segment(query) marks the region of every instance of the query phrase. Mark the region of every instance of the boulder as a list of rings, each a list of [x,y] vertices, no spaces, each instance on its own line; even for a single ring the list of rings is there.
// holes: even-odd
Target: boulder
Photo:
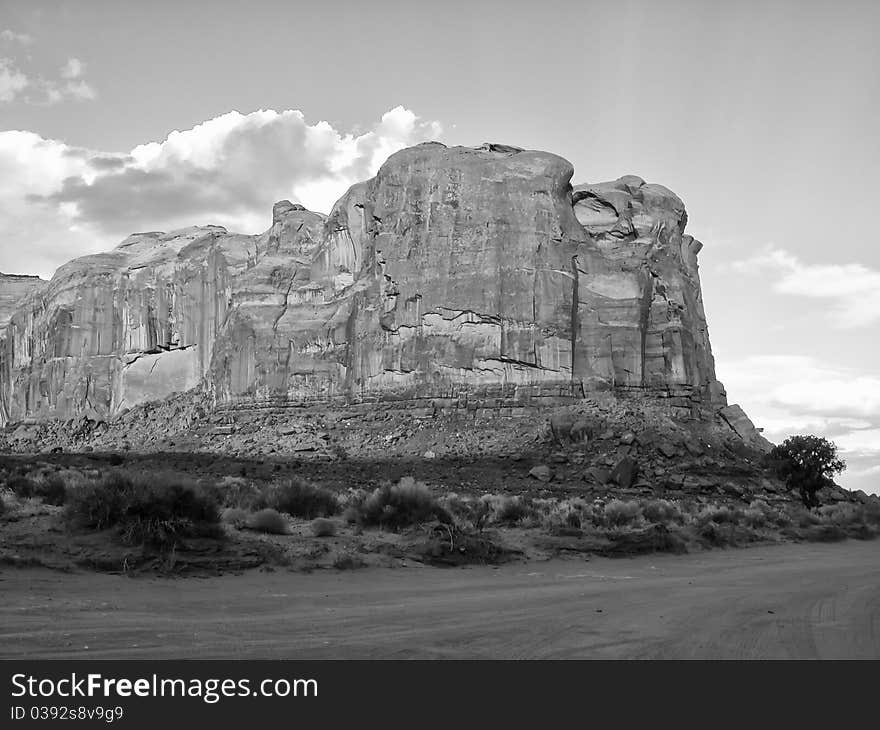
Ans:
[[[634,459],[626,457],[618,462],[610,474],[610,480],[613,481],[622,488],[629,488],[634,484],[638,475],[638,465]]]
[[[748,445],[764,452],[770,452],[772,445],[758,430],[739,405],[732,404],[719,409],[718,413],[721,418],[740,439]]]
[[[543,465],[539,465],[532,468],[529,472],[529,476],[542,482],[550,482],[553,477],[553,472],[549,466]]]
[[[611,481],[611,471],[609,470],[598,467],[592,467],[588,472],[590,478],[596,482],[603,485]]]
[[[594,422],[583,419],[579,419],[571,426],[570,433],[571,440],[575,442],[585,442],[591,440],[594,436],[597,430],[597,426]]]
[[[553,414],[550,419],[550,426],[552,435],[557,442],[561,442],[572,439],[572,431],[575,425],[580,422],[579,417],[575,414],[567,412],[562,412]]]
[[[660,453],[667,458],[673,458],[678,455],[678,450],[673,444],[668,441],[663,441],[659,443],[657,448]]]

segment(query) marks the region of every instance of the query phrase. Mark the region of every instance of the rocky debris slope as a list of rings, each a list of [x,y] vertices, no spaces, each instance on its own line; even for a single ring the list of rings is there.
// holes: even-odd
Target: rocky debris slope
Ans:
[[[106,460],[108,451],[124,461],[151,459],[198,470],[208,465],[218,474],[241,474],[285,469],[326,486],[344,490],[351,487],[374,488],[384,480],[413,476],[444,492],[520,494],[586,498],[639,497],[683,498],[749,504],[753,499],[799,501],[762,463],[762,450],[749,445],[721,418],[692,418],[664,399],[646,399],[634,393],[595,393],[573,405],[556,409],[536,408],[518,417],[456,413],[418,416],[407,406],[390,402],[369,407],[321,405],[206,411],[192,392],[156,403],[141,404],[109,423],[86,418],[7,425],[0,433],[0,451],[27,453],[40,451],[59,458],[76,453]],[[869,499],[835,487],[822,494],[823,503]]]
[[[225,405],[398,401],[492,402],[500,386],[504,403],[514,408],[543,398],[554,407],[605,389],[632,389],[715,409],[727,407],[725,392],[715,378],[696,261],[701,244],[684,232],[687,218],[682,201],[667,189],[630,175],[610,183],[571,186],[572,165],[557,155],[492,144],[470,149],[427,143],[392,154],[373,179],[353,186],[326,217],[285,201],[275,205],[272,228],[258,236],[234,235],[217,226],[133,235],[111,252],[77,259],[60,268],[47,287],[31,293],[12,316],[0,352],[0,419],[6,423],[45,418],[108,420],[140,404],[197,388],[207,409]],[[750,426],[737,414],[731,414],[746,432]]]

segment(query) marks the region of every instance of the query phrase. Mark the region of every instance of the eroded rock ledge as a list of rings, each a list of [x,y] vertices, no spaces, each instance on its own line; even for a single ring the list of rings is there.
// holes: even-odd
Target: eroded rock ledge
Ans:
[[[76,259],[61,267],[48,285],[30,292],[10,318],[0,354],[0,417],[5,423],[30,418],[112,417],[135,405],[199,387],[214,406],[290,402],[489,398],[500,387],[511,402],[543,392],[576,399],[591,391],[624,388],[681,398],[715,411],[727,405],[723,387],[716,381],[697,268],[701,243],[685,232],[687,217],[682,201],[668,189],[630,175],[608,183],[572,186],[573,165],[557,155],[501,145],[468,148],[426,143],[392,154],[373,179],[354,185],[325,217],[284,200],[274,206],[272,228],[258,236],[235,235],[218,226],[132,235],[111,252]]]

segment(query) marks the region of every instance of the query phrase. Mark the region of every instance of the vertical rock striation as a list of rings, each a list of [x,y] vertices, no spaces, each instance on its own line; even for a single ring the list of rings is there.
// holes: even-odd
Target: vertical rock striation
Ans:
[[[17,309],[28,294],[45,286],[48,282],[36,276],[0,273],[0,331],[5,330],[13,312]]]
[[[373,179],[352,186],[326,217],[284,200],[274,206],[272,228],[258,236],[234,235],[214,226],[132,236],[111,252],[75,260],[60,268],[48,286],[32,293],[11,317],[0,355],[0,404],[4,420],[35,417],[108,416],[138,403],[199,386],[218,404],[273,399],[290,400],[437,397],[502,389],[515,394],[547,388],[576,395],[595,389],[628,388],[687,395],[719,408],[726,405],[723,388],[716,382],[697,268],[698,241],[685,233],[687,218],[682,201],[667,189],[630,175],[613,182],[571,187],[572,165],[557,155],[492,144],[469,148],[427,143],[392,154]]]

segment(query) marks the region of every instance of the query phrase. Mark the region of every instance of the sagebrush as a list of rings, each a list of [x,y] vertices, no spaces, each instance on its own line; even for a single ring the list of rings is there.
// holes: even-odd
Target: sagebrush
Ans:
[[[157,474],[132,476],[118,472],[111,472],[102,479],[84,483],[69,492],[65,514],[69,522],[76,528],[94,530],[117,529],[125,544],[142,544],[165,548],[172,547],[186,537],[219,537],[217,527],[220,517],[217,502],[197,486],[174,475]]]

